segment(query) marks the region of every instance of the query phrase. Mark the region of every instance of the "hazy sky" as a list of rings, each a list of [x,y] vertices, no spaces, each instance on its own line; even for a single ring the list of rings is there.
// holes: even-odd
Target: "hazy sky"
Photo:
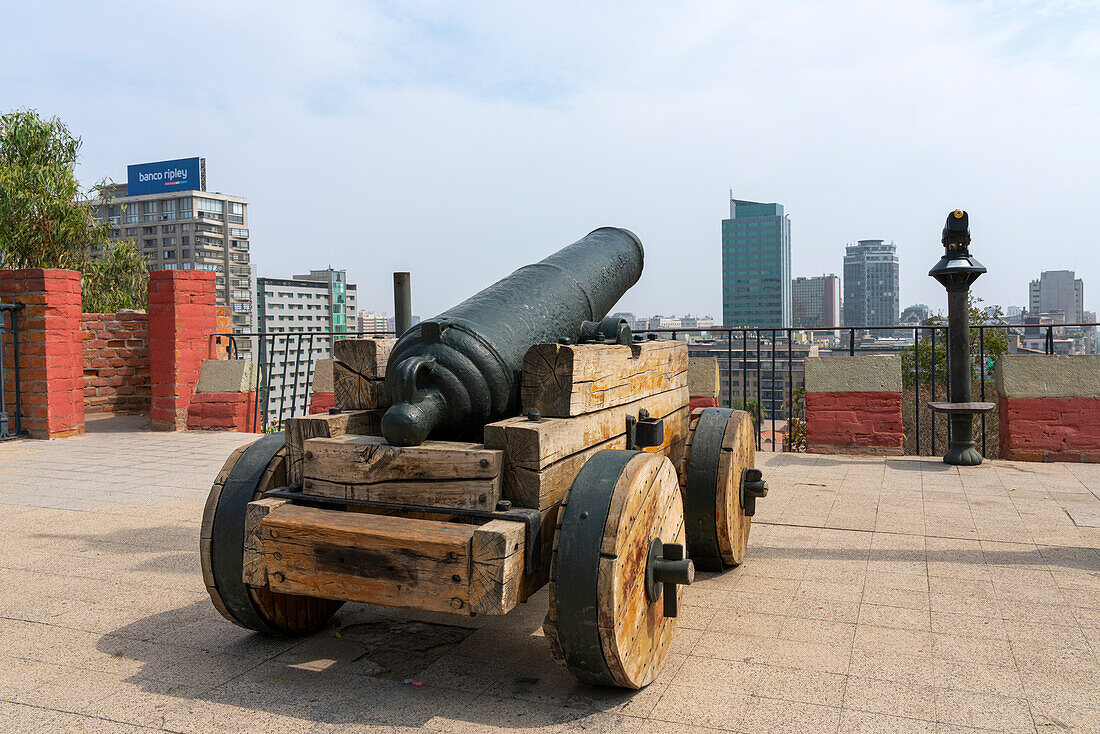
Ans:
[[[641,313],[721,313],[720,232],[731,185],[737,198],[782,202],[791,217],[794,275],[840,274],[844,243],[862,238],[894,239],[901,258],[901,303],[945,307],[944,291],[925,274],[940,254],[939,231],[949,209],[969,210],[975,254],[990,270],[974,287],[989,303],[1026,305],[1027,282],[1043,269],[1073,268],[1085,281],[1086,309],[1100,308],[1100,252],[1096,221],[1100,178],[1100,3],[1090,0],[916,0],[624,3],[370,2],[0,2],[0,110],[28,107],[63,118],[84,141],[81,181],[124,180],[127,163],[206,156],[209,189],[248,196],[256,275],[281,276],[329,265],[347,270],[359,287],[361,307],[392,310],[391,271],[412,270],[415,313],[431,316],[526,262],[537,260],[600,225],[618,225],[635,231],[646,245],[646,273],[619,306]]]

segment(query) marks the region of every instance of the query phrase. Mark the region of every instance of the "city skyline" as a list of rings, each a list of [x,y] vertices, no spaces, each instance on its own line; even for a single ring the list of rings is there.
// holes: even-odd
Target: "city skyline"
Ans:
[[[943,307],[943,290],[925,274],[939,256],[939,231],[945,213],[960,206],[970,212],[976,256],[990,269],[974,290],[989,303],[1022,303],[1036,270],[1072,269],[1088,283],[1100,280],[1100,255],[1087,213],[1100,183],[1100,151],[1093,141],[1100,112],[1100,71],[1090,30],[1100,17],[1092,4],[1049,2],[966,3],[907,0],[889,4],[857,2],[838,7],[810,3],[615,9],[584,5],[494,8],[288,5],[180,6],[152,4],[113,13],[91,5],[64,5],[65,24],[54,23],[59,6],[49,2],[12,6],[0,31],[0,97],[8,108],[32,107],[63,119],[84,139],[81,181],[123,176],[125,163],[205,155],[218,190],[249,197],[261,276],[299,271],[323,257],[348,269],[373,309],[388,305],[391,271],[412,270],[414,308],[426,316],[604,224],[630,227],[647,247],[647,271],[618,307],[625,310],[720,312],[720,257],[713,245],[729,185],[743,198],[782,202],[795,222],[793,274],[838,272],[842,243],[863,238],[891,237],[903,263],[901,301]],[[165,47],[188,48],[187,64],[147,65],[134,60],[161,57]],[[25,29],[45,27],[57,32],[46,45]],[[227,87],[197,84],[204,78],[227,78]],[[224,24],[205,23],[207,12],[222,13]],[[121,110],[142,112],[120,127]],[[862,73],[871,58],[882,73]],[[1050,134],[1051,112],[1057,110],[1057,134]],[[947,79],[957,98],[944,103]],[[1091,290],[1084,308],[1099,310]]]

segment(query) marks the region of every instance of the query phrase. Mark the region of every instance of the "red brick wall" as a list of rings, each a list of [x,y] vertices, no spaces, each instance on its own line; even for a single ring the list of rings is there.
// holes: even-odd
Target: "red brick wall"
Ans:
[[[198,379],[202,360],[208,357],[210,349],[210,336],[216,328],[214,273],[210,271],[154,271],[150,273],[148,300],[151,395],[150,427],[154,430],[182,430],[186,428],[188,407]]]
[[[1100,462],[1100,397],[1049,397],[1035,398],[1002,396],[999,400],[1000,457],[1011,460],[1040,461]]]
[[[807,450],[816,453],[839,453],[885,455],[902,455],[903,431],[900,392],[849,392],[825,393],[806,393],[805,400]]]
[[[257,430],[255,426],[256,405],[254,392],[210,392],[195,394],[189,404],[187,416],[187,428],[193,430],[223,430],[243,432],[253,432]]]
[[[22,428],[33,438],[57,438],[84,433],[83,370],[80,327],[81,309],[81,282],[79,272],[57,269],[27,269],[23,270],[0,270],[0,297],[6,303],[21,303],[25,306],[19,313],[19,349]],[[4,360],[7,371],[15,367],[10,337],[4,340]],[[14,376],[5,377],[6,398],[14,405]]]
[[[84,381],[84,409],[86,415],[120,413],[144,413],[149,411],[151,390],[148,339],[148,315],[143,311],[121,311],[109,314],[93,313],[82,313],[81,329],[83,341]]]

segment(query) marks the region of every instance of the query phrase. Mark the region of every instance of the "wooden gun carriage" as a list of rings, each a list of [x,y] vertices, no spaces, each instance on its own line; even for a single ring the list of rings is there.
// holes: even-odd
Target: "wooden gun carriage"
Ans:
[[[583,681],[639,689],[655,678],[669,649],[683,587],[693,582],[695,566],[714,572],[742,563],[756,499],[767,491],[754,462],[754,430],[747,413],[713,407],[689,413],[687,344],[634,338],[621,321],[605,318],[582,327],[576,338],[530,344],[522,353],[511,416],[484,423],[478,441],[428,438],[405,442],[406,425],[395,442],[384,436],[384,418],[405,391],[386,389],[397,368],[390,360],[405,340],[346,339],[334,343],[335,407],[331,413],[288,419],[283,433],[270,434],[235,452],[225,464],[209,496],[202,523],[201,556],[205,581],[215,607],[230,621],[269,635],[307,634],[322,628],[344,602],[360,602],[456,615],[505,614],[549,584],[549,607],[543,629],[553,655]],[[435,325],[413,328],[438,338]]]

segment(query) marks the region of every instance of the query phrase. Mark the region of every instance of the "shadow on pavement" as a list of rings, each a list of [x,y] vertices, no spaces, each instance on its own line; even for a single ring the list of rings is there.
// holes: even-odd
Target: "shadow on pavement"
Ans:
[[[149,693],[239,707],[246,717],[251,711],[298,718],[322,724],[378,724],[418,728],[437,718],[487,727],[535,728],[569,724],[606,710],[625,708],[639,692],[599,688],[578,683],[569,672],[552,661],[544,638],[536,634],[546,603],[512,612],[523,618],[521,625],[505,617],[466,619],[360,605],[346,605],[324,630],[304,638],[268,638],[239,628],[222,619],[206,601],[148,616],[101,637],[97,649],[141,663],[141,668],[126,680]],[[183,638],[167,642],[167,628],[200,617],[181,631]],[[202,717],[202,707],[195,707],[196,717]]]

